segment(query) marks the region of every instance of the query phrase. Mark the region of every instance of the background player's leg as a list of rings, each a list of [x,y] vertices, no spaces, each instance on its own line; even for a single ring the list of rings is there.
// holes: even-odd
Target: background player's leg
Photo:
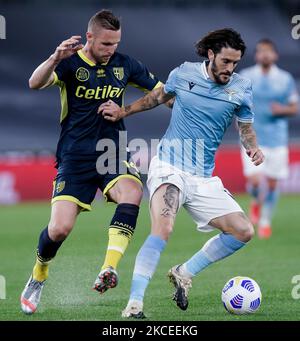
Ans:
[[[134,317],[139,318],[144,317],[143,312],[143,302],[145,291],[155,271],[159,261],[161,253],[164,249],[172,231],[176,215],[179,205],[179,189],[174,185],[170,184],[166,184],[159,187],[152,197],[150,210],[151,214],[151,233],[147,238],[137,255],[134,268],[129,302],[126,308],[123,312],[123,317]]]
[[[262,197],[262,186],[261,186],[266,167],[266,163],[268,160],[268,151],[263,149],[266,159],[264,163],[258,166],[254,165],[251,160],[246,153],[245,149],[242,147],[241,151],[241,155],[243,167],[243,172],[246,179],[246,189],[251,198],[249,209],[249,217],[252,224],[257,224],[259,220],[260,216],[261,205]]]
[[[30,277],[21,295],[21,307],[24,313],[29,314],[33,314],[36,310],[41,298],[41,294],[45,281],[48,277],[48,269],[50,261],[54,258],[58,250],[62,243],[71,231],[75,223],[77,215],[80,211],[78,206],[75,203],[67,201],[56,201],[52,206],[51,217],[48,226],[41,232],[38,245],[36,262]]]
[[[260,174],[257,174],[247,177],[246,181],[247,185],[247,191],[251,197],[251,200],[249,212],[249,217],[252,224],[257,224],[260,218],[261,204],[261,181],[262,175]]]
[[[258,223],[258,236],[261,238],[268,238],[270,237],[272,232],[271,227],[271,222],[279,197],[280,194],[278,186],[278,180],[276,179],[268,178],[267,181],[267,191],[264,198],[262,205],[261,217]]]

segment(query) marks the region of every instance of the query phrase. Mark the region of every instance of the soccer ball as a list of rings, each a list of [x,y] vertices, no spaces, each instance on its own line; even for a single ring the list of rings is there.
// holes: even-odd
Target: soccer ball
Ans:
[[[262,297],[260,289],[257,283],[253,279],[246,277],[239,276],[230,279],[225,285],[222,291],[222,301],[226,310],[230,313],[239,315],[244,314],[253,313],[259,309],[261,303]]]

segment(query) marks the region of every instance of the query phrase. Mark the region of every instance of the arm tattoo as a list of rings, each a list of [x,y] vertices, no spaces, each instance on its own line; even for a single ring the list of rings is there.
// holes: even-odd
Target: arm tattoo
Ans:
[[[251,123],[245,123],[239,122],[238,124],[239,128],[239,132],[241,141],[243,145],[246,150],[253,149],[257,148],[256,135]]]
[[[124,108],[125,112],[125,116],[128,116],[137,112],[144,111],[151,109],[169,100],[174,96],[164,93],[163,87],[159,87],[159,88],[153,90],[143,97],[133,103],[129,105]]]
[[[175,101],[175,98],[173,98],[171,99],[164,104],[169,108],[172,109]]]
[[[152,91],[143,97],[138,101],[140,102],[139,105],[140,111],[144,111],[152,108],[160,104],[158,99],[160,94],[160,88],[159,88]],[[132,109],[133,105],[129,105],[125,107],[126,114],[127,113],[129,113]]]
[[[124,109],[126,113],[126,116],[130,114],[131,110],[132,105],[131,107],[131,105],[127,105],[127,107],[126,105]]]
[[[161,210],[161,215],[165,217],[170,217],[170,216],[175,218],[175,216],[178,210],[179,202],[179,189],[174,185],[169,185],[167,186],[165,194],[163,196],[165,204],[165,207]]]

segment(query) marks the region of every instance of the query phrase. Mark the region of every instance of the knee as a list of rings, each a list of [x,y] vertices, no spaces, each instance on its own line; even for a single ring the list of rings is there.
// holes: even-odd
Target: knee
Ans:
[[[160,236],[160,238],[167,241],[170,237],[173,231],[173,223],[171,222],[167,222],[169,223],[159,224],[153,224],[152,227],[152,234],[155,234]]]
[[[126,191],[121,191],[123,192],[118,193],[118,198],[117,202],[120,203],[127,203],[134,204],[139,206],[140,203],[142,199],[143,193],[142,187],[140,185],[136,184],[135,186],[131,186],[130,190]]]
[[[253,177],[249,177],[248,180],[248,184],[249,184],[254,187],[256,188],[260,186],[260,177],[258,176],[251,176]]]
[[[240,241],[245,242],[245,243],[250,241],[254,236],[254,234],[255,234],[253,225],[249,222],[251,221],[246,221],[243,225],[243,227],[240,227],[237,232],[237,236],[236,236]]]
[[[276,181],[272,180],[274,181],[269,181],[268,183],[268,187],[270,191],[273,191],[277,189],[277,181],[275,180]]]
[[[61,221],[58,220],[54,221],[50,221],[48,227],[48,232],[50,239],[52,239],[54,241],[61,241],[65,240],[70,233],[73,227],[73,223],[65,221]]]

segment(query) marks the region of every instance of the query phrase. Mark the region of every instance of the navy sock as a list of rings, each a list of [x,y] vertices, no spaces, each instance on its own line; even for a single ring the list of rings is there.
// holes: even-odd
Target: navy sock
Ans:
[[[138,215],[139,211],[139,206],[132,204],[126,203],[122,203],[117,206],[115,213],[111,221],[110,227],[119,229],[130,236],[133,234],[135,229]]]
[[[54,258],[59,248],[63,242],[64,241],[60,241],[56,242],[50,239],[48,232],[48,225],[41,233],[39,238],[39,242],[37,252],[38,258],[43,262],[48,261],[53,258]]]

